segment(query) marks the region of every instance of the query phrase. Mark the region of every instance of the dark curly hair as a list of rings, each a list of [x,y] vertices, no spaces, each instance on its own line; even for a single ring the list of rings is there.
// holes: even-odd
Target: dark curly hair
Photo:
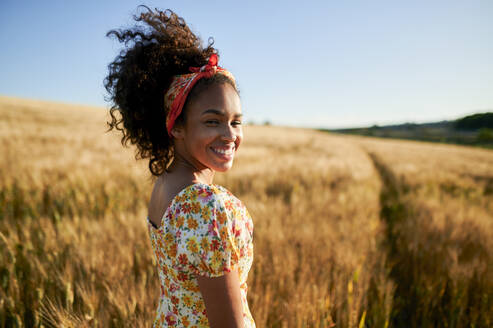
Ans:
[[[133,16],[137,24],[133,28],[121,30],[110,30],[105,36],[114,37],[126,46],[108,67],[109,72],[103,83],[110,96],[105,99],[112,102],[110,110],[111,119],[108,131],[115,129],[121,131],[123,135],[121,140],[122,146],[128,146],[128,142],[137,146],[136,159],[149,158],[149,168],[153,176],[158,176],[165,172],[172,161],[174,152],[173,144],[167,133],[165,122],[168,109],[164,105],[164,94],[169,87],[174,75],[190,73],[189,66],[197,67],[205,65],[210,55],[218,51],[212,47],[213,39],[209,38],[207,46],[203,48],[201,39],[192,32],[183,19],[170,10],[161,11],[156,8],[154,12],[146,6],[138,6],[144,9],[141,13]],[[175,124],[183,124],[185,117],[188,100],[194,98],[211,83],[229,83],[237,90],[235,84],[222,74],[216,74],[208,79],[202,78],[190,92],[181,114]]]

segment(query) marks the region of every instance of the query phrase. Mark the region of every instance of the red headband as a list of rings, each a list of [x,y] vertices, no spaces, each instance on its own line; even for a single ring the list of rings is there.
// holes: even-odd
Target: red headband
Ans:
[[[166,119],[166,126],[169,137],[172,137],[171,130],[177,118],[182,111],[186,99],[190,91],[197,82],[202,78],[209,78],[216,74],[224,74],[235,83],[235,79],[231,73],[225,69],[217,66],[218,60],[217,54],[212,54],[209,59],[207,64],[201,67],[190,67],[189,70],[193,73],[178,75],[174,76],[170,86],[165,95],[164,102],[165,105],[168,109],[168,113]]]

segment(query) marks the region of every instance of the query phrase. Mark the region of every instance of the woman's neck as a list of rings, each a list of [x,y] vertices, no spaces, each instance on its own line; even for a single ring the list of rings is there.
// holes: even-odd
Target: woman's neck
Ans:
[[[168,170],[170,174],[186,181],[195,182],[200,182],[212,185],[215,171],[207,167],[198,167],[189,161],[178,154],[175,154],[173,161]]]

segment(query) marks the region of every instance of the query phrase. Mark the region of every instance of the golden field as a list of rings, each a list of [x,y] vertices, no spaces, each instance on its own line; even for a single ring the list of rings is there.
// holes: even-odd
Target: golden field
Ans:
[[[305,129],[268,126],[244,126],[245,137],[231,171],[216,175],[216,182],[229,189],[245,203],[254,221],[254,262],[249,275],[249,305],[258,327],[489,327],[493,325],[493,151],[469,147],[332,134]],[[133,148],[122,148],[119,134],[105,132],[109,113],[104,109],[0,97],[0,291],[0,327],[149,327],[154,317],[159,295],[159,284],[145,221],[152,184],[146,161],[135,161]]]

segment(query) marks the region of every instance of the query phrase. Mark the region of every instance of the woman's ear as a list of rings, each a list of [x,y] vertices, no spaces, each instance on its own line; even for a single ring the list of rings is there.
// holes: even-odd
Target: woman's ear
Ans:
[[[172,136],[176,139],[183,139],[184,137],[184,130],[181,124],[176,124],[172,127],[171,132]]]

